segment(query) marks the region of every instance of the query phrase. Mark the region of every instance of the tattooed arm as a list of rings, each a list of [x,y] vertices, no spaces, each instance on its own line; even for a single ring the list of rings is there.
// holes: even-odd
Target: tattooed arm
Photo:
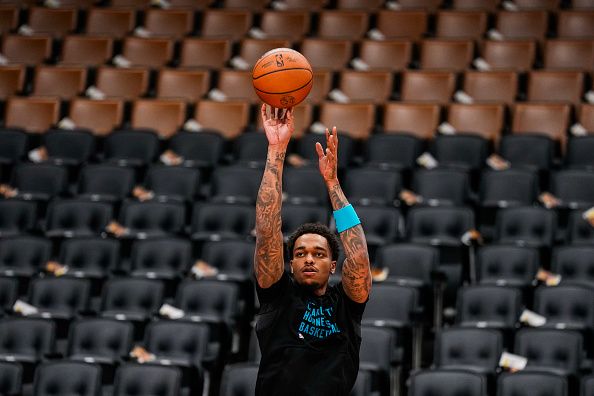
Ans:
[[[254,261],[255,274],[258,284],[262,288],[269,288],[281,278],[284,269],[283,246],[283,238],[281,228],[282,178],[284,162],[287,146],[294,128],[292,109],[288,110],[284,118],[280,119],[266,117],[266,105],[262,105],[261,115],[268,142],[268,147],[266,164],[256,203],[256,247]]]
[[[353,301],[361,303],[367,300],[371,287],[371,273],[366,240],[362,226],[359,224],[340,233],[340,237],[345,251],[346,258],[342,267],[342,281],[345,292]],[[338,150],[338,138],[335,126],[330,134],[326,128],[326,137],[327,147],[325,151],[320,143],[316,143],[316,149],[319,159],[319,168],[327,187],[332,205],[333,210],[337,210],[349,204],[340,186],[337,175]]]

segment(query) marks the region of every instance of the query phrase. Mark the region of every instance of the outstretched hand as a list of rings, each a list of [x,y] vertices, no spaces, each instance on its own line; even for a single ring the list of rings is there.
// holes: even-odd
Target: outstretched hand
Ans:
[[[326,147],[325,151],[319,142],[316,142],[316,151],[318,155],[319,163],[319,169],[322,176],[326,182],[335,181],[337,180],[338,147],[338,137],[336,127],[332,127],[332,133],[326,128],[325,135],[326,133]]]
[[[262,104],[261,111],[262,123],[270,146],[277,146],[286,148],[294,130],[293,112],[293,108],[288,108],[282,118],[274,118],[272,113],[269,118],[266,111],[266,104]]]

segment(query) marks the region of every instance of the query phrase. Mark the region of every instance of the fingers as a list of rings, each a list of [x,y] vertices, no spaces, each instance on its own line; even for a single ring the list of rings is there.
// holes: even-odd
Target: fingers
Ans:
[[[316,142],[315,148],[318,155],[318,158],[321,159],[324,157],[324,151],[321,144],[318,142]]]
[[[263,103],[261,107],[261,114],[262,120],[263,122],[267,120],[267,116],[266,107],[267,105]]]

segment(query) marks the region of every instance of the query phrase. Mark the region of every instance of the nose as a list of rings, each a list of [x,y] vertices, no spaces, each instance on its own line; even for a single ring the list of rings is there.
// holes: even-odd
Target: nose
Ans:
[[[313,255],[309,254],[306,257],[305,262],[309,264],[313,264],[314,262]]]

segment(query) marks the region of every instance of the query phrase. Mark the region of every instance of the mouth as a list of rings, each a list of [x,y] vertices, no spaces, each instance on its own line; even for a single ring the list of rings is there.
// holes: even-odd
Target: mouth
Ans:
[[[315,275],[318,271],[314,268],[313,267],[309,267],[302,270],[302,273],[307,276],[311,276]]]

